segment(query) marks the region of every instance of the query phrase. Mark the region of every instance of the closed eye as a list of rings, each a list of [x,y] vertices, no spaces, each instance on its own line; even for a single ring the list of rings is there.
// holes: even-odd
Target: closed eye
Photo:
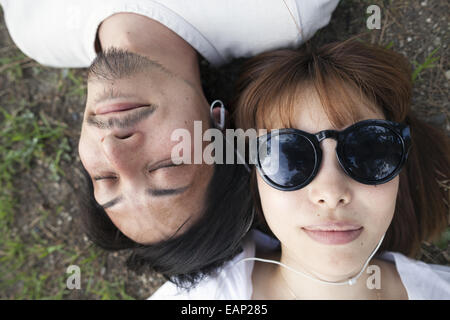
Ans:
[[[177,164],[171,163],[169,164],[163,164],[157,167],[150,170],[149,171],[150,173],[160,169],[176,167],[182,166],[182,164]],[[96,176],[92,178],[96,181],[103,180],[113,180],[118,178],[115,176]]]
[[[117,179],[117,177],[113,176],[97,176],[93,178],[93,179],[97,181],[102,180],[106,180]]]

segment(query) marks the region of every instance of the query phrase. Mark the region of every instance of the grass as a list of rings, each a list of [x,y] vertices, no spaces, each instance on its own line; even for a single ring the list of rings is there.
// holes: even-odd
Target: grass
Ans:
[[[13,113],[8,113],[4,108],[0,107],[0,111],[4,119],[1,124],[0,139],[0,185],[9,189],[14,175],[23,170],[29,169],[34,159],[43,159],[50,169],[54,180],[59,180],[60,175],[64,174],[59,167],[59,164],[63,158],[70,161],[69,153],[70,149],[67,138],[62,135],[65,128],[65,124],[59,124],[55,126],[50,125],[45,115],[41,113],[37,116],[25,106]],[[55,150],[49,150],[49,146],[56,146]],[[55,152],[54,156],[51,152]]]
[[[414,69],[412,76],[412,81],[415,82],[423,71],[427,69],[431,69],[435,67],[436,67],[435,62],[439,61],[440,57],[441,56],[434,56],[437,52],[439,49],[439,47],[435,49],[424,59],[426,60],[422,63],[418,63],[417,61],[413,61]]]
[[[435,245],[441,249],[443,250],[447,248],[450,242],[450,227],[448,227],[445,232],[444,232],[439,240],[435,242]]]
[[[56,127],[50,126],[43,116],[38,119],[34,113],[24,107],[20,108],[13,113],[10,113],[0,106],[0,198],[2,199],[0,207],[0,227],[7,227],[13,221],[13,209],[16,201],[13,196],[14,190],[13,183],[16,176],[25,170],[29,170],[36,159],[43,159],[53,171],[54,175],[62,174],[59,165],[62,158],[69,159],[68,154],[69,148],[66,140],[63,136],[64,125]],[[52,151],[47,150],[50,145],[56,145],[57,158],[52,156]]]
[[[63,208],[62,206],[51,209],[38,209],[38,218],[32,223],[27,223],[28,232],[22,232],[16,220],[15,212],[22,199],[15,183],[21,176],[40,167],[46,171],[49,180],[57,182],[65,175],[61,167],[62,162],[73,162],[70,155],[72,151],[65,133],[66,125],[51,119],[42,111],[38,112],[32,104],[23,101],[14,103],[16,109],[11,112],[0,106],[0,290],[2,298],[17,299],[62,299],[72,294],[66,287],[66,280],[69,275],[65,272],[66,266],[73,264],[79,265],[83,273],[83,295],[98,299],[134,299],[125,292],[125,285],[123,280],[113,278],[111,281],[99,281],[96,272],[105,262],[105,252],[91,245],[84,249],[71,249],[62,237],[56,241],[41,231],[50,229],[52,218],[59,216]],[[79,95],[84,89],[70,70],[68,74],[70,92]],[[20,72],[14,70],[14,75],[19,76]],[[11,63],[8,68],[16,69]]]
[[[71,84],[68,93],[69,96],[73,95],[78,96],[84,96],[86,91],[86,87],[85,80],[81,75],[76,75],[73,69],[64,69],[62,73],[63,77],[67,77],[70,80]]]
[[[5,291],[14,286],[21,288],[16,298],[26,297],[31,298],[37,298],[41,295],[44,283],[50,278],[50,274],[36,274],[38,269],[28,269],[28,261],[39,261],[46,258],[55,251],[62,249],[62,245],[54,246],[48,244],[45,239],[39,237],[32,233],[33,242],[28,244],[14,228],[14,213],[18,201],[13,181],[23,172],[32,169],[37,159],[41,159],[49,167],[53,178],[58,177],[62,173],[58,166],[63,158],[70,160],[67,155],[70,150],[63,134],[65,126],[61,124],[54,126],[50,125],[42,113],[39,117],[24,105],[12,113],[1,107],[0,136],[0,254],[0,289]]]
[[[23,76],[23,71],[22,66],[23,64],[31,62],[32,60],[24,55],[23,53],[19,52],[10,57],[0,57],[0,73],[6,73],[8,77],[14,81],[20,80]]]

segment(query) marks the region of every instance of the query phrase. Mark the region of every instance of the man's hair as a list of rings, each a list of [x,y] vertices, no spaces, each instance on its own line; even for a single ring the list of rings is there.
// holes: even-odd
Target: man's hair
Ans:
[[[241,251],[241,240],[250,228],[253,222],[252,205],[249,187],[249,175],[244,165],[230,164],[215,164],[214,173],[206,191],[206,204],[200,219],[181,234],[155,244],[145,245],[137,243],[124,235],[112,222],[106,213],[94,198],[93,184],[86,170],[82,167],[85,183],[84,191],[79,195],[82,208],[81,213],[81,221],[84,231],[93,242],[104,249],[112,251],[129,249],[131,253],[127,261],[127,265],[130,269],[140,273],[146,270],[153,270],[160,273],[180,287],[189,288],[196,285],[202,278],[215,272],[225,263]]]
[[[440,187],[439,181],[448,181],[450,174],[450,145],[448,136],[442,131],[416,118],[411,110],[411,98],[412,86],[410,65],[404,56],[379,46],[366,44],[360,41],[351,39],[344,42],[331,43],[316,50],[308,45],[300,50],[278,50],[261,54],[247,61],[237,85],[238,96],[234,104],[235,110],[232,117],[236,119],[236,126],[246,130],[250,128],[269,128],[271,119],[275,115],[285,127],[290,127],[295,110],[294,105],[300,91],[311,88],[317,92],[326,114],[332,125],[339,127],[347,123],[357,121],[360,99],[354,97],[366,99],[383,111],[386,119],[407,124],[411,127],[412,146],[407,163],[400,174],[400,182],[395,212],[381,249],[396,251],[412,256],[417,254],[422,240],[434,240],[444,231],[448,224],[448,212],[449,194],[445,187]],[[268,228],[263,216],[256,180],[256,175],[253,167],[251,182],[251,187],[257,212],[262,224]]]

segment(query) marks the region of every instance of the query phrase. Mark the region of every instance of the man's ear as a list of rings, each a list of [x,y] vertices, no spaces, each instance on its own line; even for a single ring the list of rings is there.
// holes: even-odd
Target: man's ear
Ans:
[[[212,109],[211,114],[212,117],[214,122],[217,124],[218,127],[221,122],[221,108],[219,106]],[[225,109],[224,115],[224,119],[222,121],[224,121],[224,126],[222,130],[224,130],[229,127],[229,112]]]

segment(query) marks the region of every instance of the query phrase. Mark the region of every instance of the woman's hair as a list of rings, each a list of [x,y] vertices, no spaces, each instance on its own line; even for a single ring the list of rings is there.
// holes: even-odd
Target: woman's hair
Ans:
[[[221,164],[215,164],[214,173],[206,191],[206,203],[201,218],[187,230],[181,234],[155,244],[145,245],[137,243],[126,236],[114,225],[106,213],[97,202],[94,197],[93,184],[86,170],[82,167],[85,183],[85,190],[79,196],[82,207],[81,214],[81,221],[84,231],[93,242],[104,249],[112,251],[130,249],[131,253],[127,261],[128,268],[139,273],[146,270],[153,270],[160,273],[167,279],[173,282],[180,287],[190,288],[199,283],[204,276],[210,275],[235,255],[241,251],[241,241],[243,237],[250,228],[253,221],[251,197],[249,193],[249,174],[243,165]]]
[[[388,250],[400,252],[413,257],[419,252],[421,240],[435,240],[448,225],[448,190],[440,187],[439,182],[449,178],[450,156],[449,138],[444,132],[416,118],[411,109],[411,98],[412,86],[410,65],[405,57],[390,50],[351,39],[347,41],[328,44],[318,49],[314,49],[307,45],[300,50],[284,49],[261,54],[247,61],[237,85],[237,97],[233,104],[235,109],[233,113],[237,127],[246,130],[250,128],[258,129],[263,128],[270,129],[270,121],[274,116],[286,127],[291,127],[294,111],[294,102],[299,96],[299,92],[312,88],[317,92],[326,114],[333,126],[338,127],[357,121],[359,105],[362,101],[367,101],[381,109],[387,120],[406,123],[411,127],[412,146],[407,163],[400,174],[400,181],[394,217],[385,237],[381,250]],[[263,216],[256,180],[256,175],[254,167],[251,178],[251,188],[256,211],[263,227],[269,232]]]

